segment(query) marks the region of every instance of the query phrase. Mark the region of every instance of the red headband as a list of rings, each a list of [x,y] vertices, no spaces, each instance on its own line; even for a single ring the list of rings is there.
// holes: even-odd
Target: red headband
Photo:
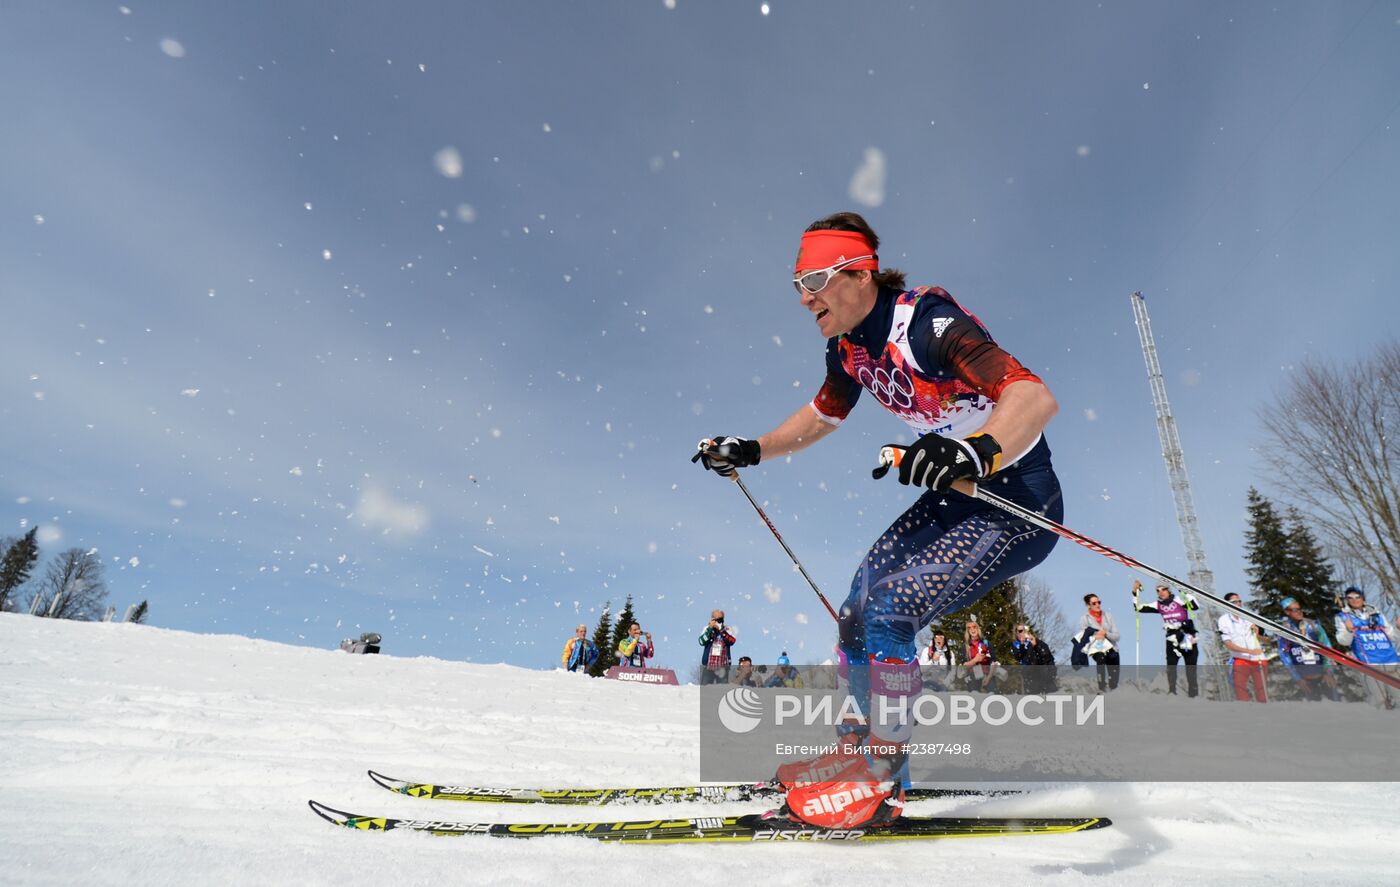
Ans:
[[[867,270],[877,271],[879,267],[878,257],[865,236],[859,232],[838,230],[819,230],[803,233],[795,264],[795,275],[804,270],[824,269],[852,258],[869,255],[873,257],[849,265],[844,270]]]

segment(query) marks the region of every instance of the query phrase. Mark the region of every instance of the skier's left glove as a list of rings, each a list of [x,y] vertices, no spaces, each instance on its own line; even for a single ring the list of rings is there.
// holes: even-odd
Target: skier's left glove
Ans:
[[[935,433],[930,433],[923,436],[903,453],[899,463],[898,482],[908,485],[912,484],[939,491],[947,490],[957,480],[987,478],[999,468],[1001,448],[990,435],[981,434],[965,439],[944,437]]]
[[[733,477],[735,468],[744,468],[759,464],[761,456],[759,441],[727,436],[718,436],[701,442],[700,447],[695,455],[691,458],[692,463],[699,461],[706,470],[711,470],[724,477]]]

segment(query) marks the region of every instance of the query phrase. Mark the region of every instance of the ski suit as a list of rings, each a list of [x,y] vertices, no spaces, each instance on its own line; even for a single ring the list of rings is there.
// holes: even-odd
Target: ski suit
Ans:
[[[890,706],[906,712],[921,688],[914,636],[933,619],[975,602],[998,583],[1035,567],[1047,557],[1058,537],[957,491],[925,491],[874,543],[854,577],[839,616],[840,653],[850,692],[868,719],[872,694],[898,698]],[[931,432],[962,439],[978,431],[992,414],[1002,390],[1014,381],[1041,381],[994,343],[981,323],[940,288],[927,287],[901,293],[882,287],[870,314],[850,333],[828,340],[826,381],[809,406],[826,424],[840,425],[865,390],[920,435]],[[1024,452],[1003,454],[1003,469],[983,483],[998,494],[1058,521],[1063,517],[1060,488],[1042,435]],[[907,742],[913,725],[907,717],[898,725],[871,728],[883,741]]]

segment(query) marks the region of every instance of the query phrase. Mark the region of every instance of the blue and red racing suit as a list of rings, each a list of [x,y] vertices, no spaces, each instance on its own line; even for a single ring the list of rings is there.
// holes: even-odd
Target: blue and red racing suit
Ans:
[[[925,493],[877,539],[856,573],[839,619],[840,647],[852,693],[878,740],[891,743],[907,742],[913,723],[885,727],[869,721],[871,694],[902,698],[886,708],[908,707],[921,688],[914,638],[918,631],[935,618],[970,605],[1002,581],[1032,569],[1047,557],[1058,538],[979,500],[951,491]],[[903,293],[882,289],[870,314],[850,333],[827,341],[827,379],[810,405],[822,420],[834,426],[844,421],[864,389],[920,435],[930,432],[965,439],[986,424],[1004,387],[1018,380],[1041,380],[995,344],[980,321],[940,288],[926,287]],[[984,482],[1002,496],[1059,522],[1063,515],[1059,483],[1052,467],[1049,448],[1042,435],[1023,453],[1004,453],[1002,470]]]

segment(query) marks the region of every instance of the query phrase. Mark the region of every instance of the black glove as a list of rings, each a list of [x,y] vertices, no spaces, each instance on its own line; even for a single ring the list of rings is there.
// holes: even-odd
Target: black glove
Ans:
[[[760,446],[758,441],[728,436],[717,436],[710,440],[701,443],[710,445],[699,450],[692,458],[692,462],[700,461],[706,470],[712,470],[724,477],[733,477],[735,468],[744,468],[759,464],[760,460]]]
[[[954,481],[961,479],[977,479],[983,475],[981,458],[971,444],[961,439],[945,437],[933,432],[923,436],[903,453],[899,464],[898,479],[901,484],[924,486],[937,491],[947,490]]]

